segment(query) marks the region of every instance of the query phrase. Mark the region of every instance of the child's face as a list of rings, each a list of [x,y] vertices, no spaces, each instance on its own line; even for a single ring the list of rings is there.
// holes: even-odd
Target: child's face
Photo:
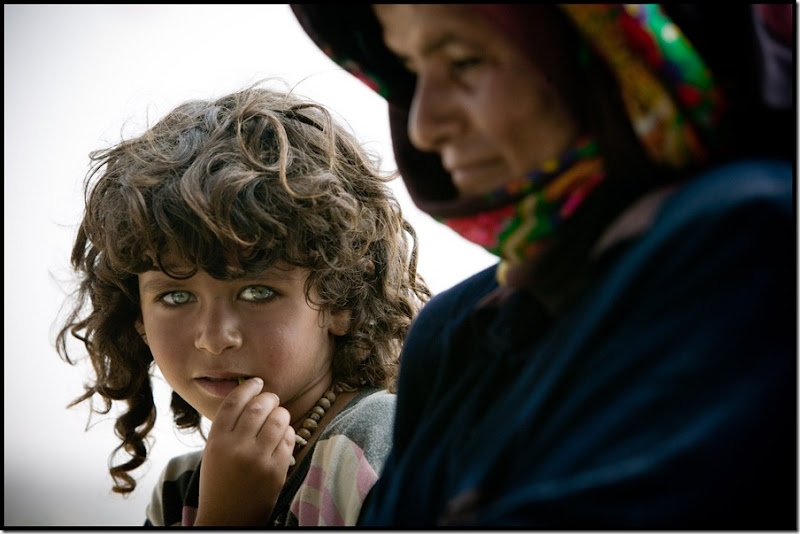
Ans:
[[[138,275],[144,332],[155,362],[172,388],[204,416],[212,420],[224,397],[238,385],[238,377],[260,376],[264,382],[264,390],[277,394],[283,406],[291,412],[293,421],[308,409],[306,405],[316,401],[319,389],[330,383],[335,336],[347,333],[349,312],[322,312],[310,306],[305,298],[304,285],[308,275],[306,270],[280,265],[254,276],[230,281],[217,280],[202,270],[187,280],[176,280],[159,271],[148,271]]]

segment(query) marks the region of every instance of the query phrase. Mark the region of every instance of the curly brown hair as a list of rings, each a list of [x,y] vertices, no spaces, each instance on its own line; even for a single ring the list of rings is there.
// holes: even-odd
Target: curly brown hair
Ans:
[[[116,420],[115,433],[122,442],[111,454],[109,468],[116,493],[131,493],[137,484],[129,473],[144,463],[148,453],[146,438],[157,420],[152,388],[153,356],[134,326],[141,318],[137,275],[161,265],[161,258],[176,253],[195,267],[221,280],[264,271],[279,260],[311,271],[305,287],[306,298],[322,309],[351,311],[350,330],[337,340],[332,369],[334,380],[352,388],[379,386],[394,391],[401,344],[415,315],[432,294],[416,270],[417,239],[387,184],[397,173],[381,174],[377,159],[322,106],[288,91],[269,90],[261,82],[218,99],[189,101],[175,108],[142,135],[90,153],[91,164],[85,180],[85,211],[70,258],[78,279],[74,306],[56,338],[57,352],[67,363],[76,364],[66,350],[69,335],[83,342],[94,371],[93,381],[69,406],[90,400],[92,413],[109,413],[114,401],[123,401],[127,408]],[[176,426],[200,432],[201,415],[173,391],[171,407]],[[129,456],[115,465],[114,458],[123,451]],[[97,408],[91,401],[97,397],[103,402]],[[167,273],[178,278],[187,274]]]

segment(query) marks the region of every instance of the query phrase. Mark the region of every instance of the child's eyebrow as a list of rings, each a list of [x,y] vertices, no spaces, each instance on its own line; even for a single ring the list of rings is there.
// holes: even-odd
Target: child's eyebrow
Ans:
[[[303,277],[306,273],[303,269],[293,266],[288,266],[280,263],[278,264],[274,264],[265,270],[259,273],[247,274],[241,278],[243,280],[256,281],[266,279],[273,279],[279,281],[291,281]]]
[[[182,280],[174,279],[164,275],[164,278],[153,278],[142,282],[140,292],[158,292],[170,289],[174,289],[181,284]]]
[[[255,282],[263,280],[289,281],[297,278],[300,276],[292,271],[287,272],[286,270],[270,269],[261,273],[255,274],[247,274],[239,279],[246,282],[252,281]]]

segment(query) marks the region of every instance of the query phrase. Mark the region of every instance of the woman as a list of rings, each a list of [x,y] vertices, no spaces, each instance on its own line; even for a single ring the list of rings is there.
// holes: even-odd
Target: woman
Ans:
[[[358,523],[365,526],[522,526],[530,528],[796,528],[796,457],[795,238],[791,157],[794,149],[792,59],[791,6],[734,6],[723,14],[710,7],[642,5],[379,5],[348,8],[293,4],[302,27],[329,56],[388,99],[396,161],[413,199],[425,211],[502,258],[498,266],[474,276],[428,302],[410,332],[403,351],[392,452]]]

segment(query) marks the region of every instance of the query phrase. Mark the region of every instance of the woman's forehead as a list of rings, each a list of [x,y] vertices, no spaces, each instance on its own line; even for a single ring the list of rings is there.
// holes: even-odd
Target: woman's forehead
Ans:
[[[373,7],[384,31],[384,40],[389,48],[402,57],[415,56],[423,57],[435,53],[447,44],[457,41],[478,41],[482,37],[491,33],[491,28],[470,8],[460,4],[380,4]]]

